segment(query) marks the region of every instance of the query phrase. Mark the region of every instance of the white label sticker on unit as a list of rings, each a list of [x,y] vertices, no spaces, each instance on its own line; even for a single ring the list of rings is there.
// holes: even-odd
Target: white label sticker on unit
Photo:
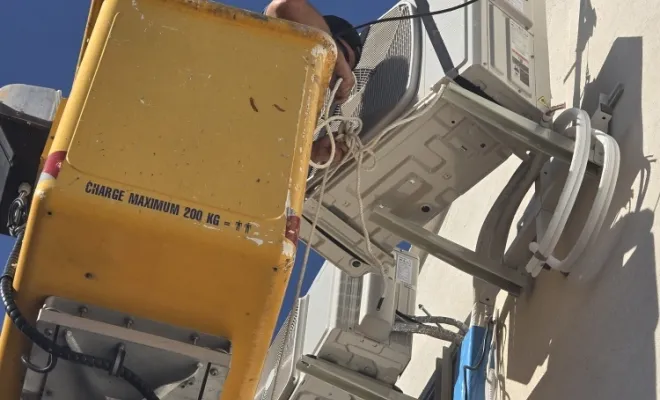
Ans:
[[[411,258],[402,256],[397,257],[396,276],[397,281],[399,281],[410,287],[413,287],[413,261]]]
[[[508,3],[516,9],[522,12],[524,12],[524,0],[506,0],[507,4]]]
[[[511,56],[511,61],[512,75],[520,83],[527,87],[530,87],[530,44],[530,35],[527,30],[510,19]]]

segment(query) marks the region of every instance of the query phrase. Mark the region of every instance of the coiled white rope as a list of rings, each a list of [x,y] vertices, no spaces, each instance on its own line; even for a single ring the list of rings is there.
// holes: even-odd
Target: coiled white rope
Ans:
[[[373,252],[369,233],[367,228],[361,189],[362,171],[366,157],[371,157],[372,165],[365,169],[369,171],[375,170],[376,164],[375,147],[386,134],[399,127],[415,120],[427,113],[441,98],[446,85],[441,85],[438,90],[434,92],[406,117],[392,123],[367,145],[363,144],[359,136],[362,129],[362,119],[355,117],[337,116],[329,117],[331,106],[325,107],[322,120],[317,126],[313,137],[317,137],[322,130],[327,128],[330,139],[331,149],[328,161],[323,164],[318,164],[310,160],[310,166],[318,170],[324,171],[318,195],[318,200],[304,254],[300,272],[297,281],[294,297],[294,306],[291,312],[293,316],[298,311],[298,300],[302,291],[302,285],[308,262],[314,236],[320,215],[328,180],[344,165],[351,160],[355,159],[357,163],[356,170],[356,193],[365,246],[372,263],[378,267],[384,280],[386,280],[387,272],[383,263]],[[270,400],[274,399],[285,348],[294,325],[294,318],[289,318],[288,322],[284,328],[285,332],[283,340],[278,351],[275,373],[273,379]],[[344,141],[348,147],[348,152],[336,167],[332,167],[336,154],[336,141]],[[340,121],[339,135],[335,138],[330,129],[330,124],[336,121]],[[339,77],[330,95],[330,103],[334,99],[342,81]],[[383,293],[380,301],[384,298],[387,285],[383,283]],[[266,399],[268,388],[264,388],[262,400]]]
[[[329,161],[325,164],[321,165],[310,163],[313,167],[324,171],[322,183],[318,192],[319,198],[316,213],[313,220],[309,243],[311,243],[318,219],[327,181],[345,164],[352,160],[356,160],[356,194],[361,225],[367,252],[371,262],[378,267],[384,281],[388,278],[385,266],[379,258],[374,254],[366,221],[364,203],[361,192],[362,170],[373,171],[377,165],[377,159],[375,153],[375,148],[383,137],[394,129],[411,122],[419,118],[432,109],[442,96],[446,86],[442,85],[439,89],[423,102],[408,116],[392,123],[384,129],[370,142],[366,145],[362,143],[360,136],[362,125],[360,118],[339,116],[328,118],[318,126],[317,131],[322,129],[330,123],[338,120],[342,121],[337,138],[330,134],[331,150]],[[336,141],[343,141],[347,144],[348,152],[336,167],[332,168],[332,164],[336,153]],[[371,166],[365,167],[364,162],[367,157],[371,157]],[[383,292],[381,296],[381,302],[385,296],[386,284],[383,284]],[[338,81],[335,91],[341,82]],[[306,256],[303,262],[307,262]]]
[[[356,194],[362,231],[365,241],[365,246],[371,262],[378,267],[383,279],[386,279],[387,273],[385,266],[379,258],[374,254],[366,221],[364,203],[361,192],[362,170],[373,171],[377,165],[375,149],[382,138],[391,131],[403,125],[418,119],[432,108],[442,96],[445,86],[443,84],[438,91],[433,93],[431,97],[422,102],[419,107],[406,117],[394,122],[380,132],[376,138],[366,145],[362,143],[360,135],[362,128],[362,122],[360,118],[354,117],[339,116],[327,117],[331,108],[327,107],[325,118],[317,127],[315,135],[335,121],[342,121],[336,138],[330,133],[331,152],[328,162],[320,165],[310,161],[311,166],[324,172],[321,186],[318,192],[319,197],[303,262],[303,270],[309,256],[310,246],[320,215],[320,211],[325,193],[327,181],[344,165],[351,160],[356,160]],[[348,152],[337,166],[332,167],[336,152],[336,141],[343,141],[347,144]],[[339,78],[331,95],[332,100],[341,82]],[[367,157],[371,158],[372,164],[367,167],[363,166]],[[387,285],[383,285],[384,292]],[[381,299],[385,296],[383,292]]]
[[[299,304],[298,300],[302,291],[302,286],[312,246],[313,237],[320,217],[321,206],[329,174],[328,173],[336,155],[336,145],[335,140],[330,129],[330,124],[335,121],[350,121],[358,132],[361,130],[362,122],[359,118],[352,118],[340,116],[328,117],[332,106],[328,105],[324,109],[322,122],[318,124],[313,136],[315,139],[323,129],[328,128],[328,135],[330,136],[331,150],[330,156],[328,160],[325,164],[318,164],[310,160],[310,164],[313,168],[325,170],[321,185],[319,201],[316,208],[309,236],[307,242],[299,275],[296,283],[296,287],[294,297],[294,305],[285,327],[285,331],[283,340],[278,350],[274,376],[270,393],[270,400],[273,400],[278,383],[279,373],[283,359],[283,354],[297,318],[292,317],[298,312]],[[330,103],[332,103],[343,79],[339,78],[330,94]],[[262,396],[262,400],[265,400],[268,390],[266,387]]]

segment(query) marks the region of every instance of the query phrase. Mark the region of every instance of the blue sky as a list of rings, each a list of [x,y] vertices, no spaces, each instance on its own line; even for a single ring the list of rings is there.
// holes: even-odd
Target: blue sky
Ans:
[[[4,38],[0,43],[0,52],[2,59],[0,66],[0,86],[10,83],[25,83],[61,89],[67,95],[70,89],[88,12],[89,0],[77,1],[15,1],[7,0],[0,2],[0,37]],[[322,13],[339,15],[356,24],[376,19],[395,3],[394,1],[325,0],[312,2]],[[261,0],[226,0],[221,3],[261,12],[269,2]]]
[[[7,0],[0,2],[0,37],[4,38],[0,43],[0,87],[13,83],[23,83],[60,89],[68,97],[71,86],[88,12],[89,1],[17,1]],[[393,5],[395,1],[324,0],[311,2],[321,13],[338,15],[357,25],[377,18]],[[287,292],[278,325],[284,320],[292,304],[295,281],[299,275],[304,245],[300,245],[298,251],[299,255],[292,276],[292,284]],[[261,12],[269,2],[261,0],[226,0],[222,3]],[[312,255],[305,279],[304,291],[308,288],[323,262],[321,256]],[[10,237],[0,237],[0,259],[5,260],[13,241]]]

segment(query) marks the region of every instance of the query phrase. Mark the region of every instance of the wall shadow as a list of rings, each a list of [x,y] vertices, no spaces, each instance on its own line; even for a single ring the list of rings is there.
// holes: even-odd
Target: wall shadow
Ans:
[[[588,57],[588,48],[589,40],[593,35],[594,29],[597,25],[597,16],[595,8],[592,5],[590,0],[581,0],[580,3],[578,25],[578,31],[575,52],[575,62],[569,70],[564,78],[564,84],[573,73],[574,79],[574,88],[573,107],[580,107],[580,101],[583,85],[581,84],[583,64],[583,56],[586,50]],[[590,82],[589,66],[587,62],[585,74],[585,85]]]
[[[653,227],[656,210],[642,207],[650,179],[650,166],[655,156],[643,154],[643,129],[641,103],[643,42],[641,37],[621,37],[615,41],[596,79],[586,83],[580,107],[591,113],[596,107],[599,93],[608,93],[619,83],[624,84],[624,93],[615,110],[609,132],[619,141],[622,162],[619,178],[609,217],[604,226],[612,228],[605,233],[598,254],[589,255],[581,262],[598,264],[599,259],[608,260],[592,282],[576,283],[558,273],[545,271],[539,276],[533,293],[516,299],[509,296],[501,313],[510,318],[507,332],[506,379],[535,386],[528,399],[627,399],[656,398],[656,377],[654,333],[658,322],[658,295]],[[531,382],[536,371],[545,371],[538,382]],[[502,398],[508,398],[505,386]]]

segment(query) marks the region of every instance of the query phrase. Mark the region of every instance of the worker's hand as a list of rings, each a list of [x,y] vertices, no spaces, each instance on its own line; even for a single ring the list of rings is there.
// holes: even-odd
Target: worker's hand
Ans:
[[[340,104],[345,102],[348,98],[355,83],[354,76],[350,67],[342,52],[339,52],[334,72],[335,77],[332,81],[332,87],[334,87],[337,77],[343,78],[334,100]]]
[[[311,159],[314,162],[318,164],[326,164],[330,158],[331,152],[331,144],[330,137],[326,135],[314,142],[312,146]],[[348,148],[345,142],[335,140],[336,149],[335,152],[335,156],[332,164],[333,166],[340,162],[348,152]]]

